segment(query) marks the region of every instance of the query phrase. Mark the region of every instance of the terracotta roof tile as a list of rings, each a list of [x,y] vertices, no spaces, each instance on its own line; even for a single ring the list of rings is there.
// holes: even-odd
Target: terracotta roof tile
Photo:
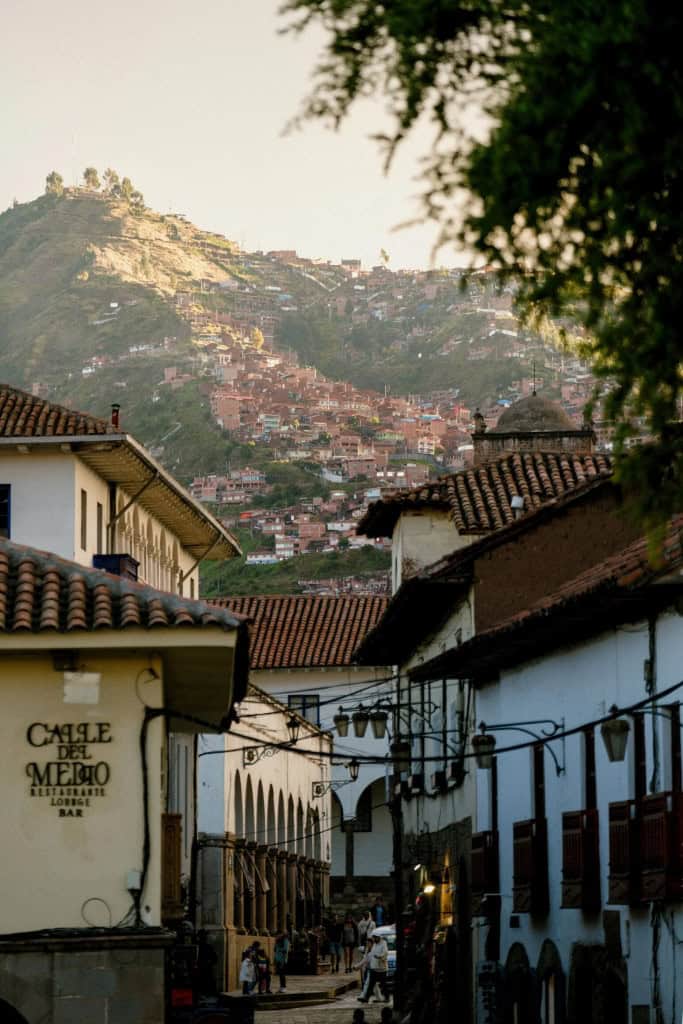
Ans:
[[[208,603],[214,606],[227,609],[251,619],[251,670],[277,668],[351,666],[353,652],[368,632],[380,619],[386,608],[387,598],[372,596],[339,596],[270,595],[214,599]]]
[[[622,616],[622,621],[635,621],[654,607],[653,597],[642,596],[658,591],[662,600],[667,601],[666,588],[658,587],[646,590],[651,584],[659,583],[670,574],[676,574],[672,581],[680,587],[683,582],[683,515],[677,515],[671,520],[658,557],[653,560],[647,538],[640,538],[622,550],[579,574],[539,601],[476,636],[459,647],[439,656],[410,674],[416,679],[439,677],[443,673],[463,676],[494,673],[502,666],[519,663],[527,657],[538,657],[544,649],[567,643],[569,638],[576,641],[583,635],[594,633],[610,622],[610,615]]]
[[[493,462],[451,474],[420,488],[401,491],[372,504],[358,526],[358,532],[370,536],[391,536],[397,520],[402,512],[430,507],[442,509],[449,512],[458,531],[467,534],[484,534],[514,521],[513,496],[524,496],[527,513],[569,493],[591,480],[611,477],[613,464],[608,456],[601,454],[586,454],[533,452],[508,454]]]
[[[0,436],[22,438],[46,436],[70,436],[104,434],[114,432],[110,424],[104,419],[69,409],[33,395],[8,385],[0,385]]]
[[[209,607],[204,601],[194,601],[122,579],[99,570],[87,568],[50,554],[0,539],[0,632],[72,632],[108,629],[119,630],[127,627],[189,629],[217,626],[227,630],[243,629],[245,619],[225,607]]]

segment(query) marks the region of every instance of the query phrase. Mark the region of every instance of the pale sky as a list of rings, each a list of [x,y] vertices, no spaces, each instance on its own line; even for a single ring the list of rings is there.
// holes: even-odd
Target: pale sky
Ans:
[[[136,0],[124,0],[108,5],[72,0],[4,0],[0,32],[0,125],[3,154],[0,164],[0,210],[13,200],[26,201],[43,191],[45,175],[54,168],[73,184],[86,166],[113,167],[144,193],[147,204],[162,212],[179,211],[201,227],[220,231],[250,249],[296,248],[301,255],[334,259],[360,257],[366,266],[377,262],[381,247],[389,251],[392,267],[428,267],[436,228],[427,224],[396,232],[392,228],[416,215],[418,157],[428,149],[430,136],[426,130],[400,155],[388,178],[383,175],[381,154],[369,135],[383,126],[382,104],[366,105],[338,134],[312,123],[294,135],[282,137],[282,130],[305,94],[321,36],[299,39],[279,35],[278,0]],[[465,262],[454,253],[444,251],[436,262],[450,265]]]

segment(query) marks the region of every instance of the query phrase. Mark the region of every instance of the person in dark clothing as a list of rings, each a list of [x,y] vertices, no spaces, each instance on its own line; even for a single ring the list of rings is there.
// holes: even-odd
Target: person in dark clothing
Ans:
[[[378,895],[371,910],[372,917],[377,927],[380,927],[386,924],[386,909],[383,903],[382,895]]]
[[[289,939],[284,931],[277,936],[274,948],[274,962],[275,968],[279,976],[280,986],[280,993],[286,992],[286,973],[290,944]]]
[[[358,928],[350,913],[345,916],[342,928],[342,943],[344,955],[345,969],[345,973],[352,973],[353,954],[358,945]]]
[[[331,973],[339,973],[339,967],[342,954],[342,947],[343,925],[339,918],[335,916],[329,926],[328,931],[330,950]]]

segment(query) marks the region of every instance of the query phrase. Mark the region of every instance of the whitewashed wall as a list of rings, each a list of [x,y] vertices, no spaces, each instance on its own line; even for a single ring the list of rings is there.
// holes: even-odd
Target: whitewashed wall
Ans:
[[[541,718],[564,719],[567,729],[604,716],[613,703],[624,707],[646,697],[643,663],[649,656],[647,622],[625,626],[502,674],[499,683],[483,687],[478,694],[478,716],[491,724]],[[503,962],[512,942],[523,942],[532,965],[536,964],[543,940],[548,936],[556,943],[566,973],[569,969],[572,942],[602,943],[605,939],[600,917],[586,918],[580,910],[560,909],[562,869],[561,813],[584,808],[582,736],[566,738],[566,774],[557,778],[550,756],[546,752],[545,773],[549,847],[550,915],[538,922],[522,914],[518,930],[508,927],[512,906],[512,822],[532,817],[532,770],[530,749],[498,755],[499,820],[502,909],[501,954]],[[609,849],[608,804],[634,797],[633,731],[624,764],[609,762],[598,730],[596,730],[596,769],[600,832],[601,882],[603,906],[607,906]],[[612,907],[621,913],[621,941],[628,968],[630,1005],[651,1005],[652,934],[649,908]],[[683,679],[683,619],[673,613],[660,617],[656,630],[657,689],[662,690]],[[647,767],[648,791],[662,791],[671,784],[669,722],[646,715]],[[659,952],[665,1020],[679,1021],[683,1010],[683,970],[678,973],[675,991],[671,964],[680,959],[680,942],[672,943],[672,931],[663,927]],[[478,830],[490,828],[490,773],[477,770]],[[667,904],[671,927],[679,938],[683,936],[683,905]],[[498,747],[525,740],[522,734],[496,733]],[[653,755],[653,729],[658,733],[660,757],[658,765]],[[560,741],[552,744],[559,758],[563,757]],[[669,700],[680,699],[683,690]]]

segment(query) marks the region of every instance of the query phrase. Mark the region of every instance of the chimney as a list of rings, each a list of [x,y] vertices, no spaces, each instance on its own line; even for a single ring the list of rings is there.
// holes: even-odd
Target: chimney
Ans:
[[[116,403],[111,404],[111,424],[115,429],[119,430],[120,420],[120,404]]]

